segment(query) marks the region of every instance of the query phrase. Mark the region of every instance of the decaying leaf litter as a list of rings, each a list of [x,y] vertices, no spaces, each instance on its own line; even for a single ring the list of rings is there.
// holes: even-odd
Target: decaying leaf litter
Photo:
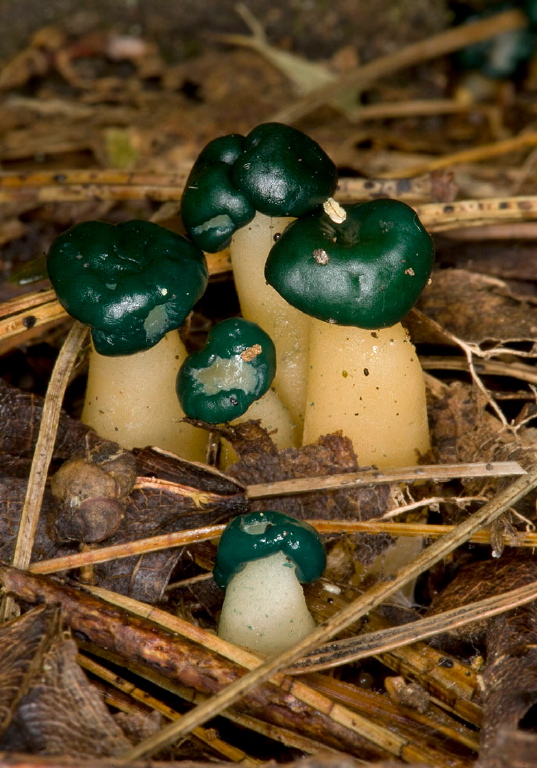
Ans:
[[[2,683],[1,748],[35,756],[20,760],[127,761],[153,756],[168,761],[261,763],[270,759],[316,765],[361,761],[455,765],[511,765],[532,751],[533,735],[535,546],[535,235],[533,95],[536,80],[532,66],[518,82],[494,86],[483,99],[445,58],[470,40],[469,28],[456,27],[361,65],[350,50],[328,63],[300,61],[268,40],[247,9],[241,8],[252,37],[211,40],[198,57],[171,67],[143,36],[121,56],[129,67],[115,68],[110,50],[120,37],[91,28],[71,37],[61,26],[45,28],[1,71],[2,121],[0,193],[4,214],[0,232],[6,278],[44,252],[53,237],[71,223],[91,217],[118,222],[137,216],[176,227],[180,190],[198,150],[220,133],[244,132],[269,119],[291,120],[320,141],[342,169],[341,200],[393,195],[410,203],[437,238],[437,271],[408,323],[427,372],[432,450],[420,472],[386,476],[360,468],[345,435],[327,435],[314,446],[277,452],[270,436],[255,424],[223,430],[240,458],[227,474],[150,449],[129,453],[99,438],[76,419],[83,372],[83,332],[74,327],[53,371],[51,366],[70,326],[44,281],[34,285],[3,284],[0,329],[2,349],[2,552],[3,612],[23,611],[1,629],[2,657],[12,659]],[[257,656],[218,639],[213,632],[222,597],[211,578],[216,540],[225,522],[240,511],[276,507],[317,524],[330,550],[325,580],[308,591],[309,605],[323,625],[295,651],[261,665]],[[210,257],[211,301],[202,302],[188,325],[188,344],[195,348],[215,321],[237,311],[226,253]],[[71,461],[96,515],[80,516],[73,531],[61,516],[62,503],[48,480]],[[429,545],[387,581],[366,570],[373,560],[387,563],[396,537]],[[518,11],[509,11],[470,32],[484,38],[524,23]],[[419,575],[415,606],[393,598],[401,586]],[[116,493],[119,462],[133,474],[120,494]],[[365,575],[361,583],[349,582],[357,561]],[[231,82],[240,92],[229,108]]]

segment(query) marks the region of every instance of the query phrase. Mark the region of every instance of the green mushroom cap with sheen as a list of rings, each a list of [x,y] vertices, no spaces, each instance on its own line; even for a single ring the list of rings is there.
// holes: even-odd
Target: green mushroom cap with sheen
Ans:
[[[278,123],[266,123],[258,126],[245,137],[233,134],[215,139],[206,146],[197,159],[186,182],[181,208],[183,222],[191,239],[205,251],[213,252],[226,248],[234,232],[252,220],[257,212],[274,217],[298,217],[321,205],[333,194],[337,184],[337,173],[335,165],[315,141],[297,129]]]
[[[102,355],[111,356],[132,354],[153,347],[170,331],[181,326],[194,304],[203,294],[207,285],[208,273],[204,253],[184,237],[154,223],[140,220],[134,220],[115,225],[96,221],[84,222],[69,229],[52,243],[47,258],[48,274],[61,304],[72,317],[90,326],[95,349]]]
[[[359,204],[343,206],[347,218],[341,223],[334,223],[326,213],[316,211],[290,224],[272,248],[265,266],[266,279],[290,304],[307,314],[326,322],[369,329],[385,328],[396,324],[410,311],[429,279],[434,264],[434,248],[432,240],[412,208],[401,202],[389,198]]]
[[[225,528],[219,543],[214,571],[214,578],[220,587],[225,588],[235,574],[242,570],[248,562],[264,558],[279,552],[283,553],[296,565],[296,575],[299,581],[306,583],[312,582],[321,577],[326,565],[326,554],[324,546],[317,531],[309,524],[276,511],[264,511],[237,516]]]
[[[276,355],[274,345],[269,335],[256,324],[241,318],[230,318],[215,325],[209,333],[204,348],[189,355],[182,364],[177,377],[177,394],[182,407],[187,416],[210,423],[223,423],[237,418],[244,414],[252,403],[266,393],[272,383],[276,370]]]

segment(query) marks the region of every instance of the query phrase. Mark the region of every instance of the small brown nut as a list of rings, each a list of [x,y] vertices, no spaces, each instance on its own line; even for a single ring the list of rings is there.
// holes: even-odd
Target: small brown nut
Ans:
[[[61,541],[71,540],[89,543],[101,541],[112,535],[117,529],[124,515],[124,500],[132,488],[135,478],[135,471],[132,457],[126,453],[127,460],[122,461],[122,456],[108,457],[100,464],[80,458],[67,461],[51,480],[51,492],[60,502],[54,517],[54,531]]]
[[[87,499],[69,513],[61,514],[56,518],[56,533],[63,540],[71,540],[88,543],[100,542],[113,534],[118,527],[124,515],[124,504],[119,500],[107,497]]]

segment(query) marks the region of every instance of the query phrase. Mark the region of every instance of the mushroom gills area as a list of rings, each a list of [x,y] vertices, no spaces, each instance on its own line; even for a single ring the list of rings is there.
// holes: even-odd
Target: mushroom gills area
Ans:
[[[134,355],[107,357],[91,349],[85,402],[81,420],[105,438],[117,442],[126,449],[137,447],[154,446],[171,451],[190,461],[204,461],[207,439],[205,431],[181,422],[185,415],[178,402],[175,387],[177,372],[186,355],[186,351],[177,331],[169,332],[158,344],[147,350]]]
[[[303,423],[305,396],[309,323],[309,318],[286,302],[265,280],[264,269],[269,252],[277,237],[293,219],[289,218],[273,218],[257,213],[253,220],[236,232],[233,237],[230,250],[236,288],[243,316],[247,319],[258,323],[271,337],[275,345],[277,354],[277,369],[274,385],[276,391],[301,429]]]
[[[274,655],[295,644],[315,628],[315,623],[307,607],[303,590],[295,574],[295,565],[281,551],[267,557],[247,563],[245,567],[233,577],[227,587],[218,630],[219,637],[267,655]]]
[[[351,440],[360,466],[375,465],[381,469],[415,465],[430,448],[424,377],[415,349],[401,324],[374,331],[331,324],[312,319],[310,334],[309,372],[304,433],[304,443],[313,442],[323,435],[340,430]]]

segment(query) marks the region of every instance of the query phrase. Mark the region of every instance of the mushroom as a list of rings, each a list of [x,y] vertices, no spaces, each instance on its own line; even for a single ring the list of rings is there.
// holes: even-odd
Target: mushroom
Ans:
[[[181,209],[183,223],[192,240],[206,251],[215,252],[231,245],[231,257],[235,281],[243,316],[258,323],[273,339],[277,350],[278,368],[275,381],[275,388],[294,420],[301,424],[304,415],[308,321],[266,284],[263,269],[268,253],[275,240],[293,218],[300,216],[325,203],[334,192],[338,180],[335,165],[317,143],[305,134],[289,126],[277,123],[266,123],[258,126],[246,136],[236,135],[223,136],[210,142],[200,154],[189,175],[183,195]]]
[[[300,582],[313,582],[321,576],[326,564],[325,550],[319,535],[312,526],[276,511],[264,511],[238,516],[226,527],[220,539],[214,571],[214,578],[219,586],[227,589],[218,626],[219,637],[267,655],[274,655],[295,644],[315,627],[315,623],[307,607]]]
[[[424,379],[415,349],[400,321],[410,310],[429,280],[434,260],[433,243],[414,211],[404,203],[389,198],[342,207],[347,217],[339,224],[323,212],[314,212],[291,223],[271,250],[265,269],[267,281],[293,306],[313,317],[311,330],[304,441],[310,442],[327,433],[340,430],[352,440],[359,463],[383,468],[414,465],[429,448]]]
[[[249,419],[260,419],[267,430],[274,433],[274,440],[279,449],[290,447],[294,444],[294,436],[287,412],[271,386],[276,370],[276,352],[271,337],[256,324],[241,318],[230,318],[215,325],[208,334],[206,344],[202,349],[187,356],[182,364],[177,377],[177,394],[182,408],[188,417],[211,424],[227,422],[237,423]],[[223,463],[225,467],[235,459],[224,440]]]
[[[81,419],[104,437],[115,441],[127,449],[152,445],[173,451],[190,460],[204,460],[205,432],[180,422],[183,417],[175,392],[175,380],[180,364],[187,354],[177,330],[205,290],[208,278],[205,256],[199,248],[185,238],[154,223],[135,220],[116,225],[95,221],[81,223],[69,229],[53,242],[47,256],[48,274],[61,304],[71,316],[90,327],[92,340],[85,402]]]

